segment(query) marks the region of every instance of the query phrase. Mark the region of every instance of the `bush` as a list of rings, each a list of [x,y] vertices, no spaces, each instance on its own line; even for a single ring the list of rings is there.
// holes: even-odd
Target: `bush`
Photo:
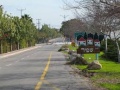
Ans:
[[[109,51],[105,52],[105,41],[103,41],[101,42],[101,46],[100,50],[104,52],[105,53],[104,57],[105,56],[113,61],[118,61],[118,60],[117,56],[118,58],[117,52],[117,48],[116,44],[114,40],[108,39],[107,43],[108,45],[108,50]],[[120,42],[119,41],[119,43],[120,43]]]

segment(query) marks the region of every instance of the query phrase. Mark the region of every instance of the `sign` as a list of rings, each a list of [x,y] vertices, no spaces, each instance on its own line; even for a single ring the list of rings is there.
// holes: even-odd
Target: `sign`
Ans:
[[[90,53],[100,53],[100,51],[99,47],[91,46],[87,46],[83,47],[80,47],[77,49],[77,53],[81,54]]]
[[[100,42],[103,40],[104,36],[105,35],[98,35],[97,33],[93,34],[89,33],[87,34],[86,32],[84,33],[85,32],[81,33],[83,32],[79,33],[79,35],[77,37],[77,41],[79,48],[78,47],[77,52],[78,54],[91,53],[100,53]]]

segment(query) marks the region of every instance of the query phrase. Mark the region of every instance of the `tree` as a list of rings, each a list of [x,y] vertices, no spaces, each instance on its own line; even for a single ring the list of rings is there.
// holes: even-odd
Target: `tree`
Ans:
[[[88,36],[88,38],[90,38],[94,39],[93,34],[89,33]]]
[[[74,9],[76,13],[77,18],[80,18],[81,20],[81,17],[79,13],[80,10],[83,9],[87,12],[84,13],[87,15],[82,16],[82,18],[87,25],[86,25],[90,31],[91,33],[96,32],[100,33],[101,31],[108,36],[109,36],[110,39],[114,39],[114,40],[116,43],[118,54],[118,62],[120,62],[120,50],[119,46],[118,41],[120,37],[120,28],[119,30],[120,26],[120,1],[118,0],[75,0],[75,3],[71,4],[72,3],[65,2],[65,3],[67,7],[67,9]],[[112,35],[113,33],[113,37]]]
[[[100,42],[104,39],[104,35],[100,34],[99,36],[99,40]]]
[[[45,24],[44,24],[39,32],[39,40],[43,42],[46,42],[50,39],[55,38],[59,36],[60,36],[58,31],[57,30],[57,29],[49,27],[49,25]]]
[[[88,37],[86,32],[85,31],[84,38],[85,39],[87,40],[87,36]]]
[[[85,32],[86,31],[85,27],[87,27],[85,25],[81,20],[77,19],[73,19],[69,20],[65,22],[62,23],[62,28],[61,26],[60,30],[64,35],[65,36],[72,39],[73,37],[74,39],[74,33],[79,31],[80,32]]]
[[[99,39],[98,34],[96,32],[94,35],[94,40],[97,39]]]
[[[31,17],[28,15],[23,15],[22,18],[20,18],[16,16],[12,16],[8,14],[5,12],[3,12],[3,8],[1,6],[0,8],[0,41],[1,49],[0,47],[1,53],[2,53],[14,50],[21,48],[27,47],[30,46],[35,45],[36,39],[37,41],[37,35],[36,37],[37,31],[36,26],[34,24]]]
[[[31,46],[31,38],[34,42],[36,38],[35,34],[36,35],[37,34],[37,30],[35,26],[32,21],[32,18],[28,15],[26,14],[22,16],[21,21],[21,29],[22,27],[21,36],[22,34],[21,38],[22,37],[21,41],[25,41],[24,42],[26,46],[26,47]],[[25,42],[26,40],[26,44]]]

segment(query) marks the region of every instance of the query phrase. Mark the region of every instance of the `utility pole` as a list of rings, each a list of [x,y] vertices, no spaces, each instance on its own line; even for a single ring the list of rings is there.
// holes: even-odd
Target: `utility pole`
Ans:
[[[63,17],[65,23],[67,17],[69,16],[67,15],[59,15]],[[65,38],[64,41],[67,45],[66,40],[67,42],[67,37],[65,36],[63,37]],[[68,33],[66,32],[65,30],[64,34]]]
[[[20,11],[21,15],[22,18],[22,12],[27,9],[17,9]]]
[[[38,30],[40,30],[40,20],[42,19],[35,19],[39,22],[37,23],[38,27]]]
[[[65,19],[63,20],[66,21],[66,17],[67,19],[68,15],[59,15],[61,16]]]

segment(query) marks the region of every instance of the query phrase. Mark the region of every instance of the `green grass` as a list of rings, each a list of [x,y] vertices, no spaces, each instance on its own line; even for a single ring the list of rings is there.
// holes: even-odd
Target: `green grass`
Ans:
[[[99,61],[102,65],[102,69],[98,70],[89,70],[89,72],[94,72],[96,73],[95,76],[94,75],[91,79],[94,84],[98,86],[100,86],[109,90],[120,90],[120,63],[114,62],[108,59],[103,58],[102,55],[105,53],[101,52],[99,55]],[[89,62],[91,62],[95,60],[96,58],[96,54],[84,54],[84,58]],[[77,68],[82,69],[86,68],[88,66],[86,65],[76,65]],[[69,45],[70,49],[71,51],[72,49],[71,45],[70,47]],[[73,51],[75,49],[74,47]]]
[[[99,86],[106,88],[110,90],[120,90],[120,85],[119,87],[120,83],[120,64],[106,59],[101,57],[102,53],[103,54],[102,51],[99,55],[99,61],[102,65],[102,69],[98,70],[89,70],[89,72],[94,72],[97,74],[90,79],[94,82],[92,83],[94,83]],[[95,54],[85,54],[84,57],[88,62],[90,62],[94,60],[95,60]],[[82,69],[86,68],[88,66],[86,65],[77,65],[77,68]],[[90,57],[91,59],[88,58]]]
[[[103,86],[101,87],[105,87],[109,90],[120,90],[120,83],[118,84],[114,84],[104,83],[99,85]]]
[[[68,45],[69,49],[71,50],[75,50],[76,51],[78,47],[76,45],[75,47],[70,45]]]

